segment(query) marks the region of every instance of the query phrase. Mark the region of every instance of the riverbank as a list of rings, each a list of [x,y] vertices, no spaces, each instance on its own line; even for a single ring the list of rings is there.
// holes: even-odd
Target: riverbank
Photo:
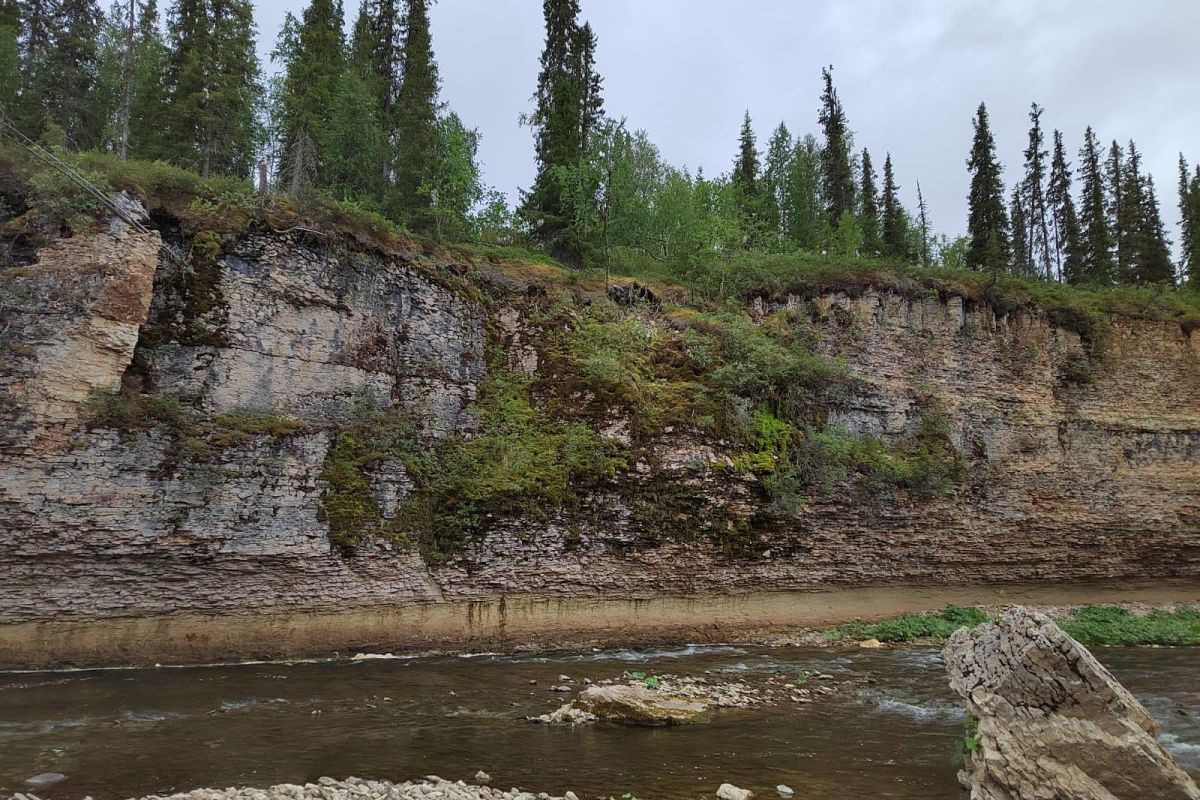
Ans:
[[[507,597],[472,602],[416,604],[323,611],[209,615],[185,614],[87,620],[61,620],[0,625],[0,669],[43,669],[61,667],[136,666],[311,658],[349,657],[357,653],[502,652],[532,649],[576,649],[610,644],[647,645],[674,642],[710,643],[741,642],[828,644],[831,637],[821,631],[859,621],[870,623],[921,612],[939,612],[948,606],[998,608],[1017,603],[1058,615],[1056,609],[1092,605],[1168,606],[1200,601],[1200,583],[1179,581],[1148,585],[1099,586],[883,587],[691,597],[655,597],[632,599]]]

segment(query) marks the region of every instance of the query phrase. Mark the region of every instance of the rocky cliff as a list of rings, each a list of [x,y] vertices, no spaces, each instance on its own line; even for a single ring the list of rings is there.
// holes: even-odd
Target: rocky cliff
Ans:
[[[441,252],[357,253],[309,231],[194,237],[184,243],[185,259],[162,256],[157,236],[113,227],[46,246],[32,263],[5,271],[0,294],[0,464],[0,622],[8,626],[177,615],[388,608],[503,598],[625,598],[897,584],[959,585],[1200,577],[1200,340],[1174,322],[1114,318],[1099,335],[1031,307],[1004,310],[957,293],[871,288],[755,298],[744,312],[751,325],[795,324],[810,355],[837,369],[838,393],[813,381],[806,443],[839,431],[815,461],[865,440],[900,490],[861,480],[863,455],[822,479],[801,480],[798,500],[768,515],[774,467],[748,465],[746,448],[696,409],[709,394],[695,337],[706,329],[658,302],[612,304],[602,292],[567,284],[552,296],[530,276]],[[408,533],[413,492],[449,467],[419,460],[448,441],[468,442],[491,423],[476,401],[499,371],[537,382],[529,415],[551,408],[577,417],[557,430],[554,454],[575,453],[578,435],[621,451],[585,481],[569,469],[570,499],[534,488],[541,500],[527,512],[510,490],[503,505],[463,504],[478,516],[452,546],[434,546],[449,512],[427,515],[425,539]],[[689,410],[681,417],[616,399],[586,383],[597,367],[565,375],[559,323],[603,306],[618,318],[611,351],[646,350],[655,398],[674,386]],[[406,456],[383,444],[392,412],[413,422]],[[931,490],[908,474],[934,457],[954,459]],[[688,383],[655,378],[665,352],[687,360]],[[945,446],[935,452],[922,444],[933,408]],[[518,455],[500,448],[493,459],[511,467]]]

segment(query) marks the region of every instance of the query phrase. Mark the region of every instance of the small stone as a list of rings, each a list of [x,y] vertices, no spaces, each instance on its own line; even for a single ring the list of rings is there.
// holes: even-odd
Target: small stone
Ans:
[[[858,647],[864,649],[879,649],[883,647],[883,645],[877,638],[872,638],[859,642]]]
[[[720,800],[749,800],[754,796],[751,791],[739,788],[729,783],[724,783],[718,788],[717,797]]]
[[[572,791],[568,791],[564,795],[563,800],[579,800],[576,794]]]
[[[474,776],[474,781],[481,786],[488,786],[491,782],[491,776],[483,770],[479,770]]]
[[[338,783],[336,780],[330,777],[325,776],[318,779],[318,783],[324,786],[334,786]]]
[[[792,798],[794,795],[794,790],[789,786],[780,784],[776,787],[776,791],[781,798]]]
[[[561,674],[557,677],[560,682],[570,682],[571,680],[570,676]]]
[[[572,691],[572,687],[565,685],[552,686],[551,690],[552,692],[563,693],[568,693]]]
[[[65,780],[67,776],[61,773],[51,772],[46,773],[40,773],[29,778],[24,782],[28,785],[36,787],[43,787],[55,784]]]

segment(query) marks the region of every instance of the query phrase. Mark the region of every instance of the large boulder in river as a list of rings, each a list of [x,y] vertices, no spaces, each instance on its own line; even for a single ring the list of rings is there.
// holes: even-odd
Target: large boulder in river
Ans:
[[[533,719],[542,722],[569,722],[574,723],[601,720],[633,725],[666,726],[707,721],[711,716],[711,705],[700,700],[650,688],[640,682],[625,684],[591,686],[583,691],[571,702],[552,714]]]
[[[965,769],[959,776],[974,800],[1200,800],[1200,791],[1155,738],[1156,725],[1146,709],[1083,647],[1044,615],[1014,607],[996,623],[957,631],[943,651],[950,682],[978,724],[976,735],[969,741]]]

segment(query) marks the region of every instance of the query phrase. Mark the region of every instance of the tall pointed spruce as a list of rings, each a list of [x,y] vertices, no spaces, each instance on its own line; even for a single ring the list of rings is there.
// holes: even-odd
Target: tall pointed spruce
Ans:
[[[1051,221],[1054,274],[1054,280],[1064,281],[1079,273],[1080,243],[1079,221],[1072,194],[1072,174],[1065,155],[1062,133],[1055,129],[1053,136],[1054,144],[1047,198]]]
[[[1181,246],[1183,275],[1192,289],[1200,289],[1200,164],[1196,165],[1194,173],[1189,175],[1189,166],[1182,152],[1179,157],[1179,208],[1181,220]]]
[[[869,151],[864,147],[861,156],[861,182],[859,214],[863,240],[862,253],[869,257],[877,257],[883,253],[883,241],[881,233],[881,216],[876,176]]]
[[[852,145],[852,138],[844,109],[832,81],[832,66],[822,70],[824,85],[819,116],[824,136],[824,144],[821,150],[821,165],[822,187],[827,219],[835,230],[845,214],[853,214],[855,190],[850,154]]]
[[[1044,148],[1045,137],[1041,125],[1041,119],[1044,109],[1033,102],[1029,116],[1031,124],[1027,149],[1025,151],[1025,174],[1020,187],[1020,198],[1022,202],[1026,227],[1024,252],[1020,260],[1027,274],[1050,278],[1052,273],[1050,218],[1046,196],[1046,159],[1049,154]]]
[[[339,78],[344,69],[343,10],[341,0],[313,0],[304,12],[295,35],[294,47],[286,55],[285,74],[283,83],[281,153],[280,172],[294,193],[302,191],[307,171],[311,163],[315,181],[320,181],[328,159],[328,121],[334,106]]]
[[[908,224],[907,215],[899,198],[899,188],[896,183],[891,156],[889,152],[885,157],[882,221],[883,252],[885,256],[903,261],[909,259]]]
[[[967,168],[972,176],[969,198],[967,266],[979,270],[1002,270],[1009,261],[1010,243],[1009,221],[1003,194],[1004,190],[1001,176],[1002,168],[997,158],[995,145],[985,104],[980,103],[974,121],[974,140]]]
[[[1091,283],[1099,285],[1110,285],[1114,279],[1113,244],[1106,213],[1104,178],[1099,142],[1091,126],[1086,129],[1084,145],[1080,152],[1080,175],[1082,186],[1079,220],[1080,234],[1080,252],[1077,272],[1067,272],[1067,281],[1073,283]]]
[[[398,152],[395,171],[395,214],[416,230],[429,231],[433,224],[427,212],[433,205],[433,178],[437,167],[439,135],[437,115],[439,83],[437,67],[434,58],[428,11],[430,0],[406,0],[405,35],[403,50],[403,75],[396,104],[396,147]]]

